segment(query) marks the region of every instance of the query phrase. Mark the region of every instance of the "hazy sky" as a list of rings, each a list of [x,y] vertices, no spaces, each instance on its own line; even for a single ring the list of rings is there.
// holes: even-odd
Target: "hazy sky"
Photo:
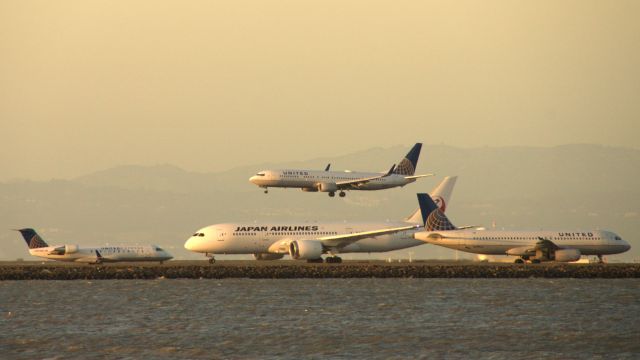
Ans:
[[[298,1],[51,1],[0,1],[0,180],[18,177],[40,179],[72,177],[116,165],[170,163],[192,170],[222,170],[238,165],[336,155],[377,146],[408,145],[416,141],[467,147],[480,146],[525,145],[548,146],[570,143],[593,143],[640,148],[640,1]]]

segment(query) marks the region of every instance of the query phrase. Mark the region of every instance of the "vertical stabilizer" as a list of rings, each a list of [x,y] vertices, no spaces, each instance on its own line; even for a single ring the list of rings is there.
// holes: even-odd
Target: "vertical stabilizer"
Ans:
[[[444,213],[450,201],[453,191],[455,185],[457,180],[457,176],[447,176],[431,191],[430,195],[433,200],[441,211]],[[418,208],[404,221],[415,224],[423,224],[421,212],[420,208]]]
[[[421,211],[422,218],[426,231],[437,231],[456,230],[456,228],[442,211],[438,207],[428,194],[420,193],[417,196]]]
[[[395,174],[401,175],[405,175],[410,176],[415,174],[415,172],[422,145],[421,143],[416,143],[403,159],[400,161],[394,171]]]
[[[40,248],[44,247],[48,247],[48,245],[37,233],[34,229],[28,228],[18,230],[22,235],[30,250],[31,249]]]

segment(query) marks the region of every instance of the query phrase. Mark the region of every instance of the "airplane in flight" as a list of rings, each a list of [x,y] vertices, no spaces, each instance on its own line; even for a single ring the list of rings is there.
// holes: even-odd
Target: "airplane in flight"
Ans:
[[[434,201],[426,194],[417,194],[426,231],[415,232],[414,237],[424,242],[466,252],[489,255],[506,255],[517,256],[516,263],[523,263],[527,261],[538,263],[545,261],[569,262],[578,261],[582,255],[597,255],[602,263],[602,255],[617,254],[622,253],[630,249],[630,244],[613,232],[601,230],[583,231],[521,231],[462,229],[455,227]]]
[[[294,259],[306,260],[310,262],[323,262],[322,255],[327,254],[326,262],[331,263],[342,262],[336,254],[347,253],[359,253],[386,252],[421,245],[421,241],[414,239],[413,233],[420,230],[423,224],[419,208],[403,221],[367,223],[350,223],[346,222],[326,223],[305,223],[295,222],[273,223],[227,223],[211,225],[198,230],[185,242],[184,247],[188,250],[205,254],[211,263],[215,262],[214,254],[253,254],[256,260],[278,260],[288,254]],[[432,196],[439,200],[439,206],[444,211],[450,199],[457,177],[447,177],[432,191]]]
[[[81,247],[78,245],[61,245],[49,246],[35,230],[30,228],[15,230],[21,233],[29,249],[31,255],[53,260],[72,262],[95,264],[99,264],[105,262],[120,262],[157,261],[161,263],[168,260],[172,259],[171,255],[161,248],[155,245],[139,246],[115,246],[93,247]]]
[[[381,173],[342,171],[330,171],[330,163],[324,171],[292,169],[278,170],[262,170],[248,180],[263,189],[266,194],[269,187],[298,188],[306,192],[327,192],[330,197],[334,197],[336,192],[339,191],[339,197],[346,196],[345,190],[379,190],[404,186],[424,177],[433,176],[433,174],[414,175],[416,168],[422,144],[417,142],[404,158],[397,165],[393,165],[389,171]]]

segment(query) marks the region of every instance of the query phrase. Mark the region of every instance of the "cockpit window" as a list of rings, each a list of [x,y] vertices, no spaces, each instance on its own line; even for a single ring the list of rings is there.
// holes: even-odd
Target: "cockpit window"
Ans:
[[[265,173],[260,172],[262,173],[258,173],[255,175],[260,176],[265,176]]]
[[[161,248],[156,246],[155,249],[157,251],[165,251]]]
[[[191,236],[195,237],[203,237],[205,236],[204,233],[196,233]]]
[[[204,237],[206,235],[204,233],[200,233],[199,235],[200,237]]]
[[[622,240],[620,236],[615,236],[615,240]]]

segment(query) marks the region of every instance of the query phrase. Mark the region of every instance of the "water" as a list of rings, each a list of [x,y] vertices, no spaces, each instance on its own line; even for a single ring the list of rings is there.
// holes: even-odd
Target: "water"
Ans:
[[[227,279],[223,280],[81,281],[40,281],[0,282],[0,359],[147,358],[159,359],[266,358],[369,358],[380,359],[403,358],[602,358],[640,359],[640,280],[514,279],[310,279],[276,280]]]

